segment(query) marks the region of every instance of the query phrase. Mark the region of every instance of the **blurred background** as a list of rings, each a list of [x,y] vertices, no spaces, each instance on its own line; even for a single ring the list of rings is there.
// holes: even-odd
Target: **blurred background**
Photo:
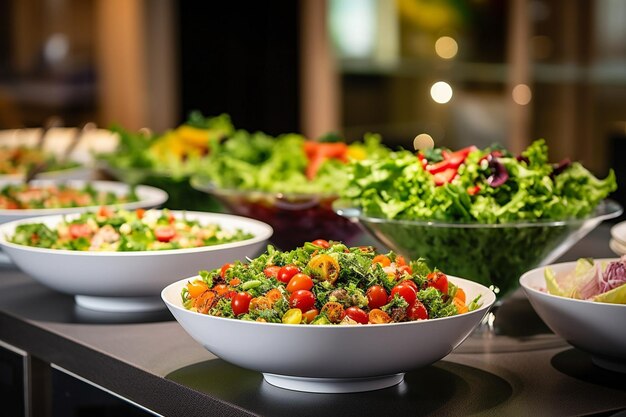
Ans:
[[[547,139],[554,161],[567,157],[579,160],[600,176],[613,167],[623,185],[626,167],[619,157],[626,154],[626,2],[617,0],[270,0],[214,2],[127,0],[3,0],[0,4],[0,129],[41,125],[48,115],[60,115],[69,127],[93,120],[102,127],[117,123],[129,129],[148,127],[157,132],[176,127],[195,108],[207,115],[230,113],[235,127],[275,134],[296,131],[313,138],[333,130],[352,141],[368,131],[381,133],[386,144],[410,147],[416,134],[429,134],[437,145],[454,148],[474,144],[485,147],[497,141],[517,152],[537,137]]]

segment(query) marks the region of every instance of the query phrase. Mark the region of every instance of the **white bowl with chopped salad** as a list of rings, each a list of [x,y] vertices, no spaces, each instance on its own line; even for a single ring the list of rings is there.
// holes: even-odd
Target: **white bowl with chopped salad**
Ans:
[[[396,385],[402,381],[405,372],[432,364],[446,356],[464,340],[480,322],[495,301],[495,293],[480,284],[432,270],[421,260],[409,261],[394,253],[378,254],[370,247],[348,247],[341,243],[318,239],[292,251],[281,252],[271,246],[257,258],[225,264],[221,268],[203,271],[198,275],[171,284],[163,290],[162,297],[175,318],[196,341],[216,356],[235,365],[261,372],[268,383],[291,390],[326,393],[369,391]]]
[[[132,187],[124,183],[115,181],[97,181],[75,180],[58,181],[54,180],[34,180],[28,184],[18,181],[0,181],[0,223],[32,217],[73,213],[96,210],[101,206],[116,207],[131,210],[142,208],[146,209],[160,206],[167,201],[168,195],[165,191],[151,186],[143,185]]]
[[[599,366],[615,371],[626,372],[626,295],[626,257],[607,259],[581,259],[576,262],[569,262],[554,264],[528,271],[520,279],[520,283],[535,310],[550,329],[576,347],[590,354],[594,363]]]
[[[39,282],[57,291],[74,295],[78,305],[95,310],[112,311],[142,311],[166,308],[159,296],[161,289],[178,277],[187,276],[209,265],[222,265],[223,258],[255,256],[272,234],[271,227],[259,221],[226,214],[161,210],[112,210],[104,206],[93,212],[38,217],[10,222],[0,225],[0,246],[17,266]]]

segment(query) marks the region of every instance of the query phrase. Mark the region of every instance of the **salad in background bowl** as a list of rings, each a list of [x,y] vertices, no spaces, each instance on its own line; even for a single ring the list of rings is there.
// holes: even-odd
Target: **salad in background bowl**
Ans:
[[[270,246],[265,253],[244,263],[236,261],[169,285],[162,291],[162,297],[175,318],[196,341],[220,358],[242,367],[262,372],[267,383],[292,390],[329,393],[366,391],[388,387],[402,382],[405,372],[428,365],[444,357],[462,342],[478,324],[495,300],[495,295],[484,286],[430,269],[422,260],[408,261],[394,253],[377,253],[370,247],[348,247],[342,243],[317,239],[291,251],[279,251]]]
[[[352,222],[337,215],[332,208],[332,204],[338,197],[339,191],[348,183],[347,164],[351,160],[380,157],[390,151],[381,145],[378,135],[366,135],[363,142],[349,144],[339,141],[337,136],[329,135],[319,141],[312,141],[296,134],[286,134],[275,138],[259,132],[253,133],[240,130],[222,142],[215,144],[204,162],[198,175],[191,179],[192,186],[215,196],[233,213],[258,219],[271,225],[275,231],[272,242],[282,249],[292,249],[316,236],[325,236],[332,240],[351,242],[360,234],[360,228]]]
[[[118,146],[113,150],[98,154],[99,167],[105,175],[130,184],[147,184],[166,190],[170,196],[166,207],[173,209],[184,209],[206,211],[223,211],[222,207],[216,199],[191,187],[189,183],[190,177],[197,173],[206,156],[210,152],[212,143],[217,142],[230,135],[234,129],[228,115],[224,114],[214,117],[204,117],[198,112],[192,112],[186,121],[176,128],[163,133],[154,133],[146,131],[131,132],[119,126],[110,127],[111,132],[119,138]]]
[[[224,258],[238,257],[242,258],[255,256],[272,234],[272,228],[259,221],[226,214],[161,210],[114,211],[102,208],[95,212],[47,216],[13,221],[0,225],[0,246],[18,267],[44,285],[61,292],[74,295],[78,305],[90,309],[106,311],[145,311],[165,308],[159,297],[162,288],[172,282],[172,277],[192,275],[202,268],[219,266]]]
[[[574,346],[589,353],[596,365],[615,371],[626,372],[626,292],[626,257],[611,259],[581,259],[575,262],[553,264],[531,270],[521,276],[520,283],[534,309],[551,330]]]
[[[145,209],[158,207],[167,201],[168,195],[162,190],[150,186],[140,185],[133,187],[121,182],[73,180],[62,181],[41,179],[32,181],[28,184],[18,181],[0,182],[0,208],[0,223],[26,218],[57,214],[65,214],[95,210],[104,205],[107,209],[120,208],[131,210],[141,208]]]
[[[54,180],[81,179],[85,180],[94,179],[96,175],[94,154],[102,152],[111,152],[117,145],[117,138],[106,129],[89,129],[83,132],[76,128],[65,128],[53,127],[46,131],[41,147],[38,147],[42,132],[42,128],[32,128],[0,130],[0,181],[22,180],[34,165],[45,163],[45,170],[38,174],[38,178]]]
[[[351,165],[350,181],[341,193],[342,199],[333,205],[339,214],[358,221],[370,232],[389,247],[409,257],[420,255],[448,272],[474,280],[494,289],[501,298],[518,288],[518,277],[530,268],[553,261],[604,220],[619,216],[623,210],[620,205],[605,198],[617,187],[613,171],[601,181],[577,162],[565,161],[554,165],[548,161],[548,149],[544,140],[537,140],[517,156],[498,146],[482,149],[470,147],[455,152],[445,149],[432,149],[414,154],[408,151],[394,152],[384,159],[357,161]]]

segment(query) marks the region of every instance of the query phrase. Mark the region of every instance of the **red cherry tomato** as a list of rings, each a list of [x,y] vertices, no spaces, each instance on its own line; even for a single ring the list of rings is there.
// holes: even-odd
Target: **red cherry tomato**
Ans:
[[[412,268],[408,265],[403,265],[398,267],[398,275],[402,277],[402,276],[406,274],[411,275],[413,274]]]
[[[86,224],[71,224],[69,227],[69,232],[71,237],[74,239],[82,237],[87,237],[91,236],[92,232],[90,227]]]
[[[328,241],[323,239],[317,239],[312,242],[313,245],[326,249],[330,247],[330,245]]]
[[[227,263],[223,265],[220,270],[220,275],[223,280],[226,276],[226,274],[227,270],[231,268],[231,267],[235,265],[231,263]]]
[[[311,290],[314,284],[312,278],[308,275],[301,273],[297,273],[292,277],[288,283],[286,288],[288,292],[292,293],[298,290]]]
[[[448,294],[448,290],[449,288],[447,276],[443,273],[439,271],[428,273],[427,278],[429,287],[433,287],[437,289],[444,294]]]
[[[249,293],[245,292],[239,292],[232,297],[231,301],[231,305],[233,312],[236,316],[247,313],[249,310],[249,305],[252,297]]]
[[[401,297],[405,299],[409,305],[413,304],[416,299],[416,292],[410,285],[402,284],[402,283],[393,287],[391,293],[390,297],[393,298],[396,293]]]
[[[302,311],[308,311],[314,308],[315,303],[316,299],[314,295],[311,291],[305,290],[297,290],[291,294],[289,299],[289,303],[292,308],[298,308]]]
[[[368,307],[371,309],[369,310],[379,308],[387,303],[387,299],[388,295],[384,287],[377,285],[369,287],[366,293],[368,300]]]
[[[293,265],[287,265],[282,267],[281,267],[279,271],[278,272],[277,279],[282,282],[286,284],[288,283],[293,276],[300,272],[299,268],[297,266]]]
[[[157,240],[161,242],[168,242],[172,240],[175,236],[176,232],[174,227],[170,225],[160,225],[155,228],[154,233]]]
[[[365,311],[358,307],[354,306],[353,306],[344,310],[344,315],[350,317],[350,318],[358,323],[363,324],[368,324],[369,320],[369,316],[368,315]]]
[[[271,277],[277,278],[279,270],[282,268],[279,266],[273,265],[275,266],[269,266],[264,269],[264,273],[266,277],[270,278]]]
[[[403,285],[412,287],[416,292],[418,291],[418,287],[416,283],[412,280],[409,279],[401,281],[399,284],[396,285]]]
[[[424,320],[428,319],[428,312],[424,305],[421,301],[417,300],[407,308],[407,315],[410,320]]]

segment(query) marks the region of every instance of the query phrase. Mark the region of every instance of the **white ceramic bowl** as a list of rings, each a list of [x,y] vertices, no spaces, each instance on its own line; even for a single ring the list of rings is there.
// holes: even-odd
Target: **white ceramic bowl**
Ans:
[[[39,222],[54,228],[64,217],[60,215],[47,216],[10,222],[0,225],[0,246],[18,267],[44,285],[61,292],[74,295],[78,305],[87,308],[105,311],[145,311],[166,308],[159,296],[163,287],[183,277],[197,274],[199,270],[217,268],[229,260],[256,256],[273,233],[271,227],[259,221],[231,215],[199,212],[189,212],[171,211],[178,219],[184,215],[189,219],[195,219],[204,224],[217,224],[227,230],[241,229],[254,235],[251,239],[218,245],[195,248],[154,251],[122,252],[92,252],[38,248],[15,244],[8,241],[19,224]],[[71,214],[69,220],[79,214]]]
[[[261,372],[268,383],[291,390],[314,392],[353,392],[380,389],[400,383],[407,371],[426,366],[443,358],[462,342],[481,321],[495,300],[495,294],[486,287],[468,280],[450,277],[451,281],[465,289],[468,301],[481,294],[483,303],[480,308],[466,314],[444,318],[413,322],[373,325],[294,325],[245,321],[211,316],[190,311],[182,306],[181,291],[187,282],[198,277],[191,277],[166,286],[161,295],[167,306],[180,324],[198,343],[217,356],[236,365]]]
[[[537,313],[551,330],[574,346],[590,354],[594,363],[602,367],[626,373],[626,305],[603,303],[567,298],[549,294],[545,290],[544,268],[550,267],[557,274],[575,269],[576,262],[567,262],[534,269],[527,272],[520,277],[520,283]],[[612,262],[618,259],[605,259]]]
[[[47,209],[0,209],[0,223],[27,218],[59,214],[67,214],[95,210],[100,206],[85,206],[83,207],[51,208]],[[130,192],[130,187],[126,184],[120,182],[110,181],[96,181],[74,180],[61,181],[49,180],[36,180],[31,183],[35,186],[40,186],[64,184],[68,186],[80,189],[84,188],[87,183],[91,184],[96,191],[112,192],[119,196],[128,195]],[[168,197],[166,192],[157,188],[143,185],[138,185],[135,190],[139,201],[117,204],[108,207],[117,207],[132,210],[139,208],[151,208],[158,207],[167,201]],[[0,181],[0,188],[1,188],[16,181]]]
[[[116,149],[119,138],[115,133],[105,129],[94,129],[84,133],[76,146],[68,156],[68,160],[82,164],[79,167],[40,173],[36,178],[57,180],[78,179],[95,179],[95,161],[94,154],[112,152]],[[42,149],[58,157],[62,156],[71,144],[78,130],[74,128],[53,128],[49,130],[43,143]],[[27,128],[25,129],[12,129],[0,130],[0,147],[15,147],[20,146],[35,147],[41,133],[41,128]],[[0,179],[4,180],[11,179],[22,179],[24,175],[16,174],[14,175],[0,175]]]

